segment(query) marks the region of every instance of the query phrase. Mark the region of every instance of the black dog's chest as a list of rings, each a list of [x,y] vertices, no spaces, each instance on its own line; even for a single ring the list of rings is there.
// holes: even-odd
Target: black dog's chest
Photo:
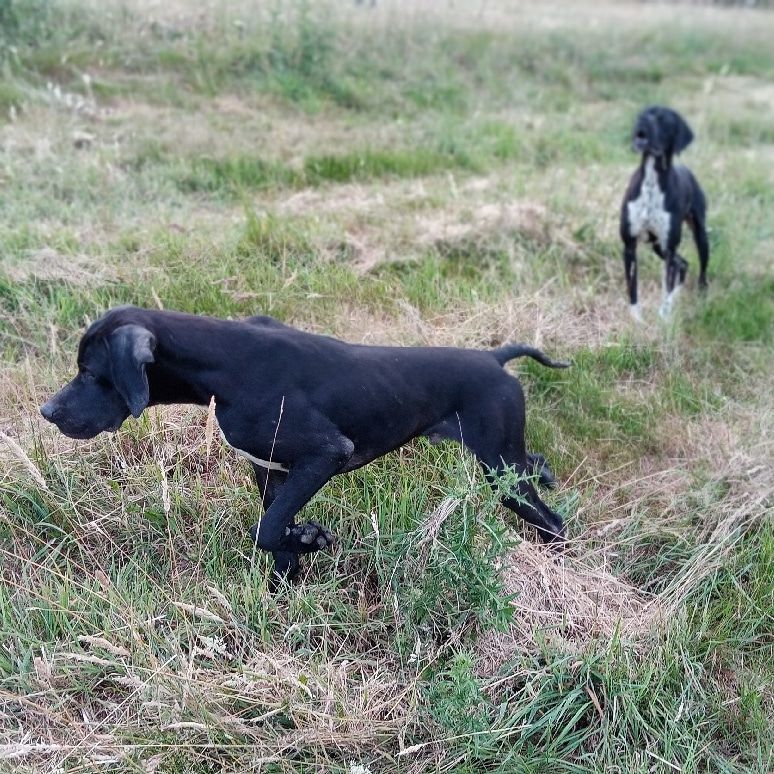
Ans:
[[[638,196],[627,203],[627,213],[630,236],[644,240],[654,237],[663,249],[667,246],[671,220],[670,215],[665,205],[665,195],[660,186],[653,159],[649,158],[646,162],[643,177]]]
[[[234,416],[227,410],[215,410],[222,440],[238,454],[256,465],[271,470],[288,471],[289,465],[282,458],[282,445],[278,438],[278,425],[281,420],[282,406],[276,411],[277,419],[266,419],[258,423],[253,422],[247,423],[244,419],[235,422]]]
[[[286,472],[289,470],[289,466],[276,460],[272,451],[266,455],[270,459],[266,459],[257,456],[243,449],[236,446],[231,443],[221,428],[221,436],[224,442],[236,452],[240,456],[248,460],[254,464],[266,469]]]

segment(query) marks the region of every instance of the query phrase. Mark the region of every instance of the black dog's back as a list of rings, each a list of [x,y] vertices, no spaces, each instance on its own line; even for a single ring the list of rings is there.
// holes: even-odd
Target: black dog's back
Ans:
[[[545,542],[561,541],[565,532],[561,517],[542,502],[530,479],[535,476],[547,486],[555,482],[541,455],[529,455],[525,443],[525,404],[520,382],[502,367],[509,359],[527,355],[550,367],[564,367],[526,344],[511,344],[492,350],[422,347],[370,347],[301,331],[264,316],[239,320],[221,320],[175,312],[124,307],[108,313],[88,329],[79,346],[79,370],[75,378],[40,408],[44,416],[74,438],[91,438],[103,431],[115,431],[130,413],[137,417],[145,407],[162,403],[208,404],[214,396],[218,423],[227,442],[252,462],[261,490],[264,518],[250,530],[259,547],[274,554],[276,576],[290,578],[298,571],[298,555],[327,548],[333,539],[329,531],[313,521],[298,525],[295,520],[302,508],[331,477],[358,468],[420,435],[461,442],[477,456],[493,485],[506,469],[520,475],[502,499],[505,505],[535,527]]]

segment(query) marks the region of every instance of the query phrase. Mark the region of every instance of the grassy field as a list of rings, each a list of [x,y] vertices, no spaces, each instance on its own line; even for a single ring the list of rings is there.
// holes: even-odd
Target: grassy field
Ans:
[[[262,772],[768,772],[774,768],[774,454],[774,15],[764,10],[642,3],[384,1],[373,8],[348,2],[222,3],[0,0],[0,771]],[[474,461],[457,447],[417,443],[327,485],[305,512],[337,533],[338,548],[305,562],[299,584],[270,595],[267,558],[253,551],[246,532],[260,511],[248,464],[208,438],[206,412],[190,407],[153,408],[112,435],[75,443],[42,422],[36,406],[74,373],[76,343],[86,323],[122,302],[227,316],[266,313],[303,328],[361,342],[485,347],[523,339],[575,364],[561,373],[522,362],[530,447],[545,454],[562,483],[547,499],[567,519],[571,549],[558,561],[495,501]],[[660,261],[642,250],[643,326],[628,319],[617,225],[619,202],[635,164],[627,137],[638,109],[651,102],[669,103],[686,115],[698,138],[685,156],[708,192],[711,234],[710,291],[698,296],[696,252],[686,244],[691,273],[672,321],[659,320]]]

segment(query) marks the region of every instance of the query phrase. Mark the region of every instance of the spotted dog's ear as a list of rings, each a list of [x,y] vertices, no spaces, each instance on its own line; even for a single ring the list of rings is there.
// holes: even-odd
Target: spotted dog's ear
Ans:
[[[672,114],[673,124],[675,128],[673,144],[672,150],[674,154],[679,154],[691,143],[694,137],[692,130],[680,114],[675,111],[670,111]]]
[[[110,358],[111,375],[114,386],[126,403],[132,415],[137,419],[149,402],[149,386],[145,368],[146,364],[154,362],[155,337],[150,331],[136,324],[128,324],[116,328],[107,339]]]

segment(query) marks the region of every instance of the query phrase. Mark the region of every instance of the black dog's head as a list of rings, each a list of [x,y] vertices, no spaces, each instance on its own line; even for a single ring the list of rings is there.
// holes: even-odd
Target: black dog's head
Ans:
[[[684,150],[693,141],[693,132],[683,118],[675,111],[669,108],[657,106],[652,106],[641,112],[636,121],[633,134],[633,148],[641,153],[648,153],[655,156],[671,156]]]
[[[134,323],[124,323],[112,312],[91,325],[81,340],[78,353],[78,375],[40,408],[42,415],[57,426],[67,436],[78,439],[91,438],[104,431],[116,431],[130,414],[138,418],[149,402],[149,386],[145,367],[154,361],[155,337],[148,329]]]

